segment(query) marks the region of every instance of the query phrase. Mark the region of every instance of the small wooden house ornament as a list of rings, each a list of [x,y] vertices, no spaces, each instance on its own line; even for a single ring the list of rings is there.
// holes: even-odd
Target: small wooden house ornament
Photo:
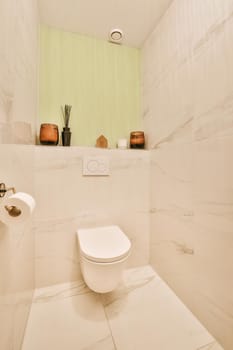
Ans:
[[[108,142],[107,138],[104,137],[104,135],[102,135],[98,137],[96,141],[96,147],[103,148],[108,148]]]

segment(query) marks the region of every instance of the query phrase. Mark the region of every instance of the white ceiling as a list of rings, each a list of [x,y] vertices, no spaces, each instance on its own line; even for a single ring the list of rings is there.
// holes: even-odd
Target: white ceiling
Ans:
[[[38,0],[41,22],[53,27],[59,28],[68,31],[76,32],[108,40],[108,35],[111,29],[115,28],[119,28],[123,30],[124,34],[123,44],[135,47],[141,47],[147,36],[151,33],[159,19],[165,12],[173,0]]]

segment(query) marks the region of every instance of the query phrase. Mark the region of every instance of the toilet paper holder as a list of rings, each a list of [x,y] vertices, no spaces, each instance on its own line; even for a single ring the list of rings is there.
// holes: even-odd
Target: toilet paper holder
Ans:
[[[9,206],[5,205],[4,207],[10,216],[14,217],[18,217],[21,213],[21,210],[15,206]],[[4,197],[6,193],[6,192],[11,191],[15,194],[16,192],[15,188],[13,187],[6,188],[6,187],[5,183],[0,183],[0,198]]]
[[[6,192],[11,191],[14,193],[16,193],[16,191],[14,187],[6,188],[6,187],[5,183],[0,183],[0,196],[1,198],[4,197]]]

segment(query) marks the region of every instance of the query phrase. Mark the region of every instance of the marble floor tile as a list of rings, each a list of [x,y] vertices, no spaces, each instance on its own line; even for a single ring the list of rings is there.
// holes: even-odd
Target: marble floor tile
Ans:
[[[35,298],[35,302],[33,303],[27,327],[22,350],[39,350],[43,349],[70,350],[113,350],[114,346],[102,304],[101,304],[99,295],[89,291],[84,285],[71,285],[69,290],[68,284],[64,285],[45,288],[37,291]]]
[[[206,345],[199,348],[196,350],[223,350],[223,348],[215,341],[213,342],[212,342],[208,344],[206,344]]]
[[[33,299],[33,303],[44,303],[57,300],[85,294],[89,293],[93,294],[93,293],[87,286],[83,280],[78,280],[78,281],[59,284],[54,285],[41,288],[35,290],[34,296]]]
[[[102,300],[111,329],[117,350],[161,349],[164,350],[196,350],[213,342],[213,338],[186,307],[182,303],[171,290],[148,265],[146,268],[132,269],[128,270],[124,277],[124,283],[113,293],[102,295]]]
[[[101,295],[93,292],[81,281],[66,283],[38,289],[35,293],[22,350],[39,350],[43,349],[70,350],[137,350],[141,349],[156,350],[224,350],[177,297],[167,285],[155,272],[150,265],[126,270],[124,274],[122,282],[114,292]]]
[[[116,350],[116,349],[112,340],[112,338],[111,336],[107,336],[109,337],[99,340],[101,341],[96,342],[93,344],[87,347],[84,347],[83,350]],[[78,350],[77,348],[76,350]],[[217,348],[216,350],[218,350]]]

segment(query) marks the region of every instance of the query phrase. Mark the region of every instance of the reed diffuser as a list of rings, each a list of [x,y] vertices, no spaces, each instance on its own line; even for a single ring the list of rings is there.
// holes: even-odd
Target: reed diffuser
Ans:
[[[72,106],[70,105],[65,105],[65,108],[61,107],[64,121],[65,127],[63,127],[62,136],[62,142],[63,146],[70,146],[71,137],[70,126],[69,128],[70,115]]]

